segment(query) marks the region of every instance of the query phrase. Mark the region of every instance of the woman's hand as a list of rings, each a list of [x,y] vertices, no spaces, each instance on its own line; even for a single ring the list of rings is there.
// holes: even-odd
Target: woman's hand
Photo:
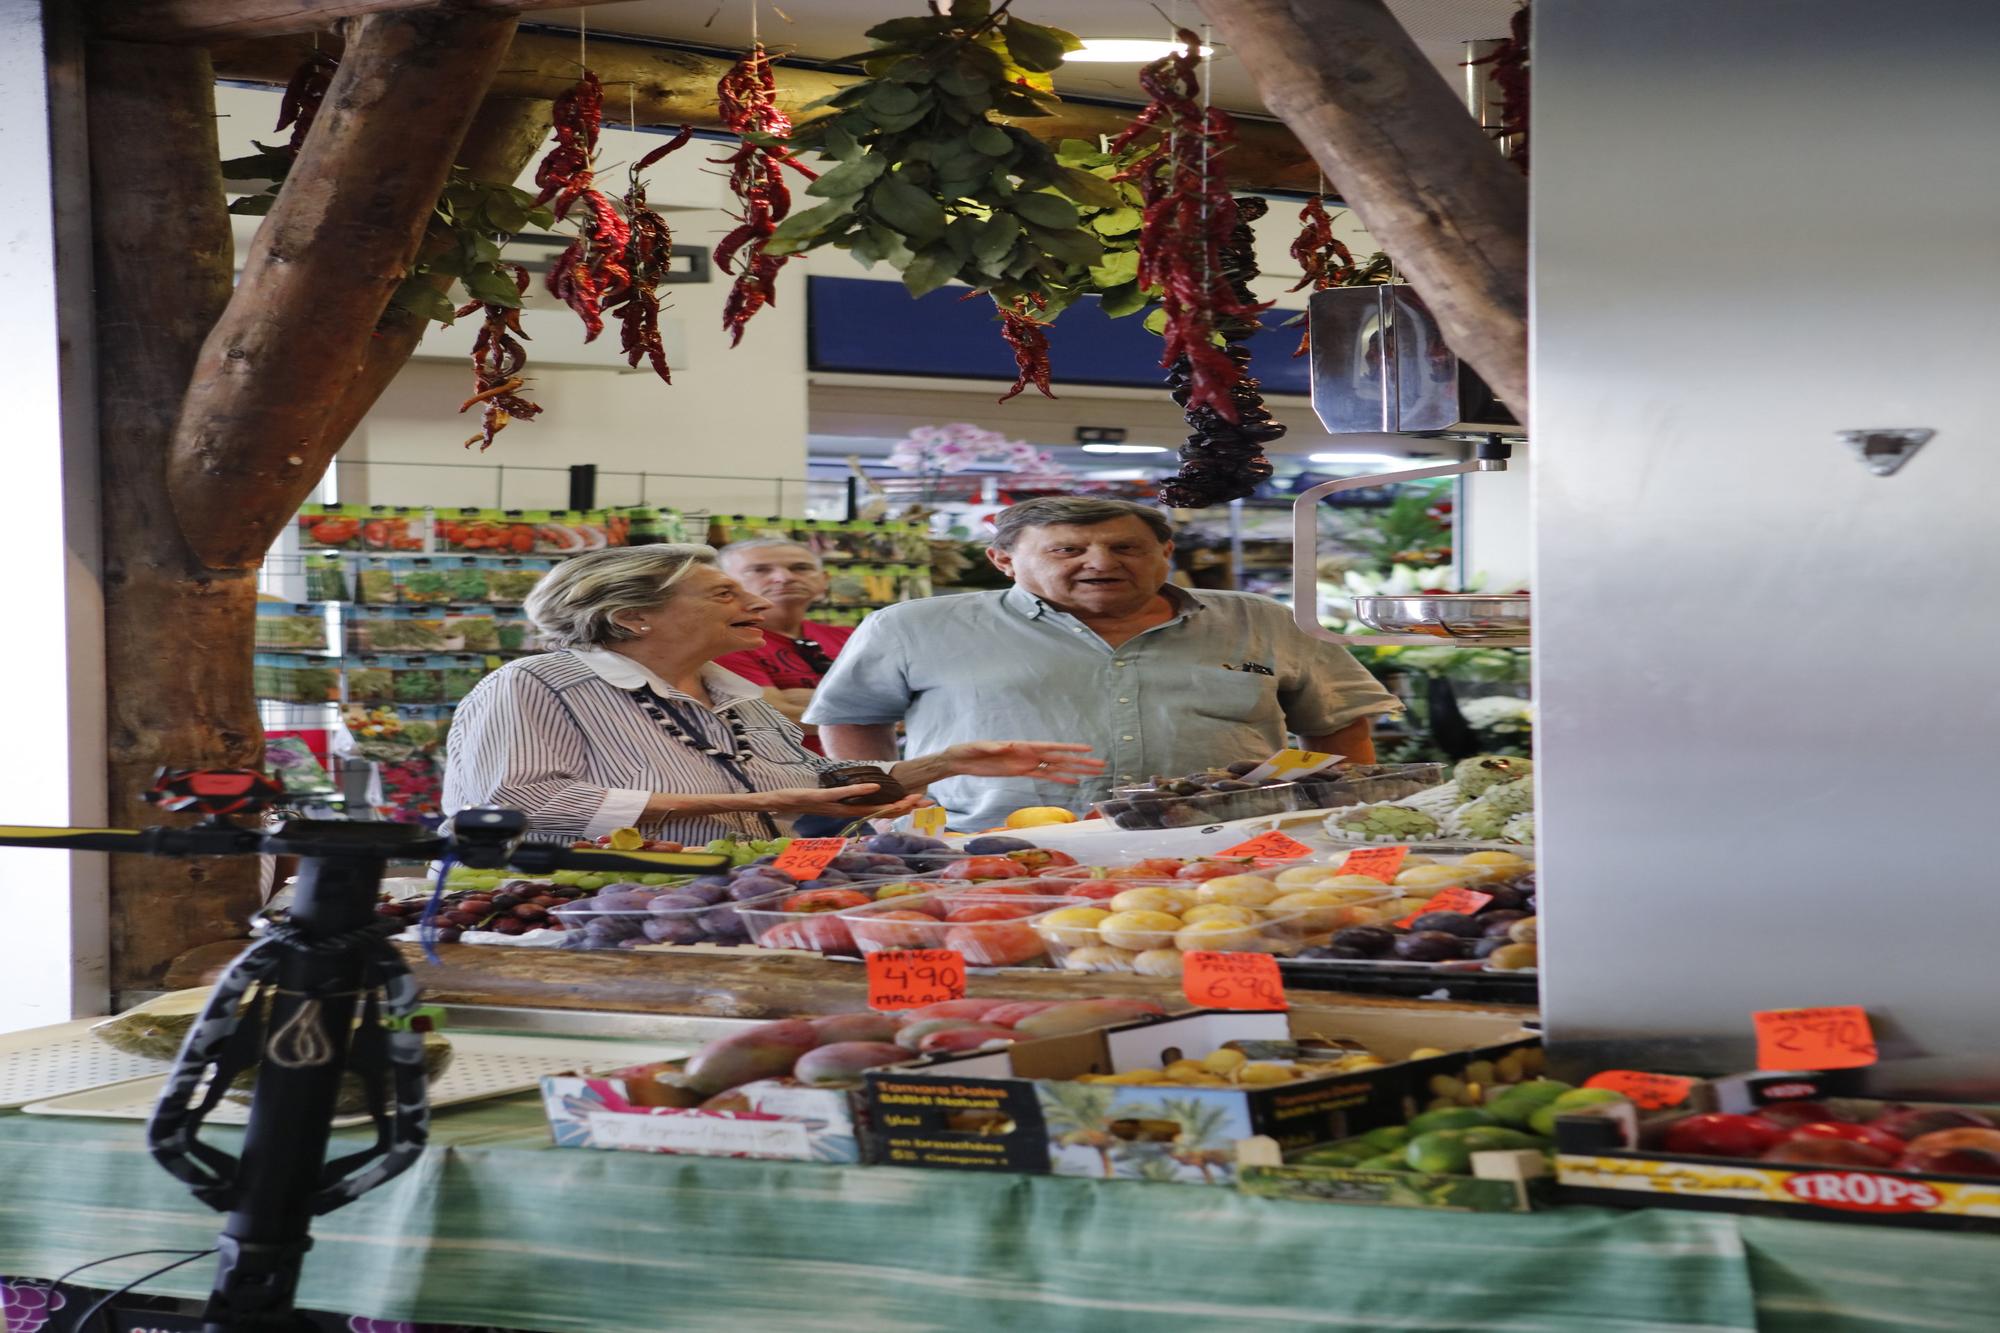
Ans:
[[[892,803],[873,805],[863,803],[842,804],[844,798],[864,795],[881,791],[879,784],[869,783],[837,787],[777,789],[748,794],[740,798],[745,808],[789,815],[821,815],[850,818],[854,820],[899,817],[926,803],[924,796],[912,795]]]
[[[1040,780],[1076,785],[1081,779],[1102,773],[1106,767],[1105,761],[1090,757],[1090,747],[1084,744],[1028,741],[984,741],[963,743],[949,747],[938,755],[955,775],[995,777],[1030,776]]]

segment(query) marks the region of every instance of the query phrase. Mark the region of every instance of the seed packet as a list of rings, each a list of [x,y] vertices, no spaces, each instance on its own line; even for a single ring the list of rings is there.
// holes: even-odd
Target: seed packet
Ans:
[[[408,562],[408,557],[365,556],[356,561],[354,580],[355,599],[358,603],[383,605],[392,604],[399,600],[396,565]]]
[[[410,507],[388,506],[369,506],[361,522],[360,535],[362,548],[373,551],[420,552],[425,548],[426,511]]]
[[[629,545],[631,521],[627,512],[620,510],[596,510],[589,513],[587,520],[603,529],[607,546],[618,547]]]
[[[256,608],[255,647],[291,651],[324,651],[328,648],[325,616],[322,608],[315,604],[259,601]]]
[[[865,567],[857,564],[849,564],[828,570],[829,584],[825,602],[834,607],[848,607],[861,605],[868,600],[868,584],[865,574]]]
[[[898,600],[900,571],[896,566],[871,564],[854,567],[862,580],[864,592],[862,600],[867,605],[884,605]]]
[[[395,702],[421,704],[443,702],[443,669],[431,663],[439,659],[423,658],[419,659],[403,659],[393,670],[392,694]]]
[[[299,655],[258,653],[253,656],[253,693],[260,698],[299,704],[320,704],[332,701],[337,697],[339,674],[332,660]]]
[[[343,664],[345,696],[348,703],[373,705],[386,704],[394,701],[394,671],[391,659],[368,656],[346,658]]]
[[[527,511],[526,516],[535,522],[535,551],[539,553],[569,555],[603,548],[611,544],[603,511]]]
[[[492,609],[497,642],[496,651],[507,654],[518,654],[537,650],[537,641],[532,624],[524,613],[516,609],[496,607]]]
[[[886,520],[875,520],[862,526],[859,542],[870,559],[887,562],[897,561],[901,555],[899,547],[900,532]]]
[[[642,545],[679,542],[685,539],[681,535],[679,514],[674,510],[647,506],[635,506],[610,511],[610,521],[623,525],[623,541],[613,544]]]
[[[403,603],[442,605],[452,600],[452,572],[445,561],[434,558],[420,557],[397,561],[394,570],[396,600]]]
[[[303,560],[306,596],[313,601],[342,602],[349,600],[349,591],[343,558],[336,553],[306,554]]]
[[[343,734],[336,743],[339,753],[376,762],[397,762],[436,752],[442,742],[448,721],[448,710],[434,706],[368,707],[351,703],[341,711]]]
[[[464,698],[483,677],[501,664],[499,659],[473,654],[460,654],[444,659],[439,667],[443,700],[448,703],[456,703]]]
[[[499,652],[500,646],[497,622],[494,607],[456,607],[445,614],[444,621],[447,639],[456,641],[462,651],[480,653]]]
[[[725,516],[710,516],[710,544],[718,547],[738,541],[757,539],[792,540],[793,520],[780,517],[760,517],[737,514]]]
[[[298,518],[301,545],[312,547],[351,550],[362,550],[361,533],[362,520],[367,514],[367,507],[311,504],[300,507]]]
[[[924,519],[906,520],[899,524],[896,538],[897,558],[903,561],[928,565],[930,558],[930,543],[928,525]]]
[[[859,523],[840,523],[828,522],[821,525],[821,532],[826,544],[821,552],[823,561],[836,562],[858,561],[868,559],[868,525]]]
[[[553,568],[554,561],[546,559],[507,558],[502,560],[486,562],[485,570],[488,589],[486,600],[497,605],[517,605],[524,601],[537,583]]]
[[[267,733],[265,741],[265,767],[271,773],[285,793],[292,795],[325,795],[336,789],[331,776],[305,741],[300,736],[280,733]]]
[[[364,606],[356,606],[348,617],[351,649],[365,653],[454,651],[463,648],[463,641],[455,637],[443,610],[421,606]]]
[[[535,551],[535,527],[522,511],[505,511],[497,509],[461,508],[436,511],[433,522],[439,551],[469,554],[524,555]]]
[[[907,564],[898,567],[897,601],[911,601],[933,596],[932,576],[928,564],[914,565]]]

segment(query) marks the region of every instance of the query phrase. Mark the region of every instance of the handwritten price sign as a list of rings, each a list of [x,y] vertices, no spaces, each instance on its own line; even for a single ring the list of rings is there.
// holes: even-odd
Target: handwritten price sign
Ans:
[[[1183,954],[1183,991],[1189,1002],[1204,1008],[1255,1011],[1281,1011],[1288,1008],[1277,960],[1269,954],[1207,951],[1189,951]]]
[[[841,838],[795,838],[774,862],[774,868],[790,875],[796,880],[805,881],[818,878],[831,862],[839,857],[846,847],[846,840]]]
[[[1249,857],[1268,860],[1294,860],[1311,854],[1311,847],[1276,830],[1272,830],[1212,855],[1220,857]]]
[[[880,950],[866,955],[869,1008],[883,1011],[916,1008],[964,997],[966,972],[963,955],[955,950],[937,949]]]
[[[1419,917],[1427,913],[1445,911],[1456,912],[1466,915],[1473,915],[1492,900],[1492,895],[1481,893],[1456,886],[1451,886],[1443,889],[1429,899],[1424,908],[1394,922],[1396,926],[1407,927]]]
[[[1339,869],[1340,874],[1366,876],[1379,879],[1386,883],[1393,883],[1409,853],[1408,846],[1361,848],[1352,852],[1343,860]]]
[[[1764,1070],[1825,1070],[1860,1067],[1876,1063],[1879,1057],[1871,1025],[1865,1011],[1856,1005],[1754,1012],[1752,1016],[1758,1044],[1757,1067]]]
[[[1636,1105],[1644,1109],[1662,1109],[1682,1104],[1696,1085],[1697,1079],[1631,1070],[1607,1070],[1593,1076],[1583,1084],[1587,1088],[1612,1090],[1624,1094]]]

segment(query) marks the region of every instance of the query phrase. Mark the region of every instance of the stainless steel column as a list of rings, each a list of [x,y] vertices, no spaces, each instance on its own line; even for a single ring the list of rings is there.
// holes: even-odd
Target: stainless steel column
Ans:
[[[1851,1002],[1869,1007],[1886,1056],[1943,1057],[1903,1081],[1940,1089],[1969,1073],[2000,1094],[2000,959],[2000,557],[1993,514],[2000,459],[1992,426],[2000,368],[2000,4],[1915,0],[1885,8],[1872,0],[1538,0],[1535,13],[1533,160],[1535,606],[1546,1012],[1564,1059],[1649,1068],[1748,1065],[1752,1009]],[[1937,437],[1893,477],[1870,475],[1838,432],[1877,427],[1928,427]]]

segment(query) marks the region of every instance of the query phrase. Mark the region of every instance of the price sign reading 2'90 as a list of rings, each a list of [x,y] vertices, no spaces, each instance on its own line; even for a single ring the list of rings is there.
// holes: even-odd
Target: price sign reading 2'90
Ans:
[[[1183,991],[1189,1002],[1204,1008],[1253,1011],[1278,1011],[1288,1009],[1277,960],[1270,954],[1208,951],[1189,951],[1183,954]]]
[[[869,1006],[876,1010],[903,1010],[963,998],[965,992],[966,970],[963,955],[956,950],[938,949],[880,950],[867,955]]]

